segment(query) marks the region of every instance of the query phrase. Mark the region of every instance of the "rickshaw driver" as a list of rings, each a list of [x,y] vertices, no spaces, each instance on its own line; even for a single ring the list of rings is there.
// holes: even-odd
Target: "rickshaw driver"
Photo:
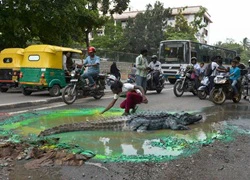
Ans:
[[[95,55],[96,51],[97,50],[93,47],[89,47],[88,50],[88,52],[89,56],[84,60],[83,67],[88,67],[88,69],[86,73],[82,74],[82,78],[88,78],[89,82],[89,87],[94,88],[96,87],[95,82],[93,78],[98,76],[99,72],[100,74],[100,69],[99,65],[100,63],[100,59],[99,57]]]
[[[63,55],[63,67],[64,69],[66,74],[70,74],[70,70],[71,72],[74,68],[74,62],[72,61],[71,54],[70,52],[64,52]]]

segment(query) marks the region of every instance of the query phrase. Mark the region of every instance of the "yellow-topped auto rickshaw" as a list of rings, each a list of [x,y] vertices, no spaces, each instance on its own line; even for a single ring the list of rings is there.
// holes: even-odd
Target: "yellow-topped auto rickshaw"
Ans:
[[[65,87],[67,85],[65,72],[63,66],[63,53],[70,52],[72,59],[81,59],[82,50],[80,50],[64,47],[55,46],[49,45],[31,45],[24,49],[24,56],[23,60],[21,64],[20,77],[20,82],[22,89],[22,93],[25,95],[29,95],[33,92],[38,91],[49,90],[50,96],[60,96],[60,89]]]
[[[19,83],[18,84],[19,81],[20,65],[23,58],[24,49],[20,48],[7,48],[3,50],[2,50],[0,54],[0,91],[3,92],[7,92],[9,88],[16,87],[18,87]]]

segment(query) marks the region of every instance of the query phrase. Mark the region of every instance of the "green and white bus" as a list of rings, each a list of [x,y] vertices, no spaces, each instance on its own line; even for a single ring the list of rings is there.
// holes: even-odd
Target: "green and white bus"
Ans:
[[[236,56],[237,56],[237,52],[232,50],[227,49],[206,44],[195,42],[193,42],[189,40],[166,40],[160,42],[159,53],[159,60],[161,61],[162,65],[162,72],[164,75],[166,79],[168,79],[171,84],[174,84],[176,80],[180,77],[180,69],[181,67],[185,67],[186,65],[191,64],[191,57],[196,57],[198,63],[203,62],[206,64],[209,63],[212,57],[220,55],[223,59],[223,65],[230,65],[231,60]]]

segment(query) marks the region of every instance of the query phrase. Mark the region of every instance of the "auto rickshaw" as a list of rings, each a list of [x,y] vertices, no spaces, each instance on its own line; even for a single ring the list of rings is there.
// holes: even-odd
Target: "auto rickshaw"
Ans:
[[[20,48],[7,48],[3,50],[2,50],[0,54],[0,91],[3,92],[7,92],[9,88],[15,88],[19,86],[19,81],[20,65],[23,58],[24,49]]]
[[[63,53],[67,52],[71,52],[71,58],[76,60],[81,58],[82,51],[70,48],[48,45],[31,45],[24,49],[24,56],[23,60],[21,64],[20,77],[20,82],[22,89],[22,93],[27,96],[34,92],[48,90],[51,96],[59,96],[61,92],[60,93],[60,89],[65,87],[67,84],[66,80],[68,76],[65,73],[63,66]]]

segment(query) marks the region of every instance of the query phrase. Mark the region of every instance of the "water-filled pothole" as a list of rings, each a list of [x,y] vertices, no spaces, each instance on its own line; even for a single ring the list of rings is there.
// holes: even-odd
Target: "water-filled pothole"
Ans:
[[[104,160],[117,161],[129,161],[168,160],[183,156],[189,155],[197,151],[201,145],[211,143],[214,139],[222,138],[222,131],[225,127],[226,121],[244,121],[249,116],[248,106],[230,105],[232,106],[219,106],[207,108],[200,111],[204,118],[202,121],[190,126],[191,130],[184,131],[162,130],[144,132],[140,133],[136,132],[108,131],[82,131],[63,133],[52,136],[59,137],[61,143],[76,144],[84,148],[92,151],[96,154],[95,158]],[[102,118],[104,117],[98,113],[102,110],[97,108],[95,109],[75,109],[67,110],[45,111],[41,111],[33,113],[27,113],[12,117],[3,122],[0,127],[2,131],[8,131],[10,130],[24,138],[32,134],[38,135],[42,130],[63,124],[73,123],[87,121],[91,121]],[[122,111],[119,109],[114,109],[104,115],[108,118],[122,115]],[[245,127],[250,124],[246,123]],[[230,133],[225,135],[230,136]]]

